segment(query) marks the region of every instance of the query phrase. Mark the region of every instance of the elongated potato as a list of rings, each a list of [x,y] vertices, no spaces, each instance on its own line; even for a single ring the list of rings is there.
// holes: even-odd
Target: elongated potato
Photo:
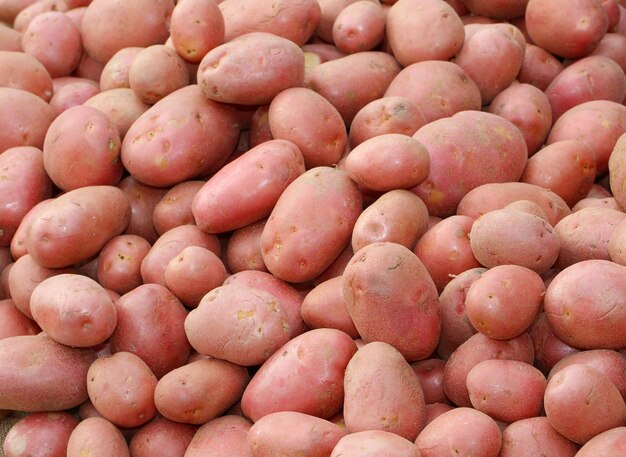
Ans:
[[[170,23],[170,32],[173,46],[181,57],[189,62],[199,63],[208,52],[224,42],[225,25],[222,12],[215,1],[195,0],[178,1],[172,12]]]
[[[0,299],[0,339],[8,338],[12,336],[29,335],[34,335],[40,332],[41,330],[38,325],[19,310],[15,305],[11,298]]]
[[[53,92],[52,85],[52,80],[46,68],[34,57],[22,52],[15,52],[3,50],[0,53],[0,87],[13,87],[17,89],[25,90],[39,96],[48,103],[52,97]]]

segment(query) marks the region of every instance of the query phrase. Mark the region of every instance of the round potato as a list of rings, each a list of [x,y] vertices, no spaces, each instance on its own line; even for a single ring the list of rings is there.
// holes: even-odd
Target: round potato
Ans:
[[[521,68],[517,76],[517,80],[521,83],[526,83],[534,86],[543,91],[546,89],[558,73],[562,71],[564,67],[561,61],[544,49],[535,45],[531,42],[527,42],[525,53]]]
[[[235,273],[247,270],[268,271],[263,260],[260,245],[260,239],[267,219],[263,219],[259,221],[234,231],[230,236],[227,243],[225,253],[225,263],[228,269],[231,273]]]
[[[500,453],[500,457],[540,457],[548,455],[556,455],[564,457],[574,457],[578,450],[578,446],[561,435],[552,427],[546,417],[535,417],[517,421],[507,426],[502,433],[502,447]]]
[[[139,118],[144,112],[148,110],[149,106],[140,100],[130,88],[117,88],[100,92],[87,100],[83,104],[97,109],[104,113],[116,127],[121,139],[123,139],[133,122]]]
[[[113,238],[105,244],[98,256],[97,275],[98,282],[104,287],[122,295],[141,285],[142,281],[140,270],[142,260],[146,256],[150,249],[150,244],[143,238],[136,235],[123,234]]]
[[[92,417],[81,421],[75,428],[70,436],[67,447],[67,457],[81,457],[85,455],[92,457],[130,457],[129,450],[123,434],[116,426],[104,418],[98,417]]]
[[[27,455],[45,455],[52,457],[65,457],[70,435],[79,422],[73,416],[65,412],[52,413],[44,412],[41,413],[33,413],[19,420],[7,433],[3,445],[4,457],[21,457]]]
[[[217,2],[202,0],[183,0],[178,1],[172,12],[169,28],[173,47],[180,56],[188,62],[199,63],[208,52],[224,42],[225,27],[223,15]]]
[[[597,435],[582,446],[576,455],[579,457],[594,457],[602,455],[616,455],[626,450],[626,446],[624,444],[624,439],[626,436],[626,427],[616,427],[616,428],[608,430]]]
[[[332,31],[333,41],[337,48],[347,53],[353,53],[373,50],[383,39],[385,35],[386,18],[382,8],[377,3],[367,0],[360,0],[345,7],[339,14],[335,20]]]
[[[195,426],[173,422],[161,417],[157,416],[150,422],[142,427],[133,434],[129,444],[129,450],[132,457],[183,457],[185,452],[197,430]]]

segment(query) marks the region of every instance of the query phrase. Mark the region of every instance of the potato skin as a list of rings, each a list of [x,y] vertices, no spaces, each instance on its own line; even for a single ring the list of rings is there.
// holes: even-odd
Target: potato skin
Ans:
[[[60,411],[78,406],[87,399],[87,389],[86,380],[88,368],[96,358],[94,351],[89,349],[75,349],[57,343],[44,333],[38,335],[16,336],[0,340],[0,383],[4,386],[0,393],[0,409],[24,411]]]
[[[194,224],[195,222],[191,207],[193,199],[196,194],[205,183],[205,181],[198,180],[194,181],[185,181],[172,187],[161,199],[154,207],[153,216],[153,224],[158,235],[160,235],[173,228],[180,225]]]
[[[341,331],[333,329],[314,329],[291,340],[278,350],[264,363],[251,380],[242,396],[241,407],[244,414],[255,422],[262,417],[274,412],[283,411],[295,411],[326,419],[330,418],[340,410],[344,400],[344,371],[357,348],[351,337]],[[280,389],[273,388],[280,384]]]
[[[129,79],[129,71],[133,61],[137,55],[145,47],[124,47],[118,51],[107,61],[102,70],[101,76],[99,80],[101,91],[107,91],[119,88],[130,88]]]
[[[552,427],[546,417],[534,417],[517,421],[507,426],[502,433],[502,447],[500,453],[500,457],[540,457],[548,455],[556,455],[564,457],[574,457],[578,450],[578,446],[561,435]]]
[[[35,261],[44,267],[53,268],[65,267],[88,259],[98,253],[104,244],[112,238],[122,233],[129,224],[131,213],[129,200],[120,189],[110,186],[89,186],[70,191],[58,197],[43,209],[31,226],[26,243],[28,251]]]
[[[564,67],[561,61],[544,49],[535,45],[528,41],[526,47],[522,66],[518,74],[517,79],[520,83],[528,83],[544,91],[556,76]]]
[[[67,451],[67,457],[80,457],[87,454],[91,457],[130,457],[129,450],[124,437],[119,429],[113,424],[104,418],[98,417],[92,417],[81,421],[76,427],[70,436]]]
[[[384,11],[379,4],[368,0],[361,1],[352,3],[342,10],[335,20],[332,31],[333,41],[337,48],[347,53],[353,53],[373,50],[385,38],[385,29],[386,19]]]
[[[344,332],[354,338],[360,337],[346,309],[342,294],[342,279],[340,275],[326,280],[318,284],[310,291],[305,295],[301,308],[301,315],[304,322],[311,328],[333,328]]]
[[[209,455],[216,457],[227,457],[236,455],[242,457],[253,457],[252,453],[246,439],[249,430],[252,424],[246,419],[242,417],[233,415],[226,415],[208,422],[198,429],[187,449],[184,457],[202,457]]]
[[[123,191],[129,199],[131,206],[131,219],[124,233],[140,236],[144,238],[151,243],[155,243],[158,238],[152,219],[155,206],[166,193],[166,189],[145,185],[131,176],[127,176],[118,183],[117,187]]]
[[[189,62],[199,63],[208,52],[224,42],[225,27],[223,14],[216,1],[188,0],[178,1],[172,12],[170,20],[170,32],[173,46],[181,57]]]
[[[8,298],[0,299],[0,339],[22,335],[34,335],[40,332],[41,330],[38,325],[19,310],[15,305],[12,299]]]
[[[113,238],[106,243],[98,255],[97,276],[97,281],[104,287],[114,291],[121,295],[131,291],[142,284],[142,280],[140,270],[142,260],[146,256],[150,249],[150,243],[143,238],[136,235],[123,234]]]
[[[624,444],[624,439],[626,436],[626,427],[616,427],[616,428],[600,433],[588,441],[580,449],[576,455],[579,457],[593,457],[603,455],[615,455],[626,450],[626,446]]]
[[[415,445],[409,441],[393,433],[379,430],[368,430],[359,432],[351,433],[342,438],[337,444],[330,455],[330,457],[373,457],[377,456],[394,457],[420,457],[421,455],[419,451]]]
[[[35,58],[23,52],[0,50],[0,87],[12,87],[30,92],[41,97],[44,101],[49,102],[53,95],[52,82],[50,75],[44,66]]]
[[[116,127],[122,141],[131,126],[143,113],[149,109],[149,105],[141,101],[130,88],[114,88],[116,89],[104,90],[88,99],[82,104],[98,109],[106,115]]]
[[[185,452],[197,430],[195,426],[173,422],[161,417],[157,416],[150,422],[142,427],[133,434],[129,444],[129,451],[133,457],[183,457]]]
[[[514,19],[524,15],[524,14],[528,0],[502,0],[495,2],[487,0],[462,0],[465,6],[472,14],[479,16],[484,16],[496,19]]]
[[[248,270],[268,272],[263,260],[260,245],[260,240],[267,218],[262,220],[244,227],[233,232],[227,241],[225,252],[225,264],[227,269],[232,273]]]
[[[572,354],[580,352],[580,350],[562,341],[554,332],[548,321],[546,314],[542,311],[528,330],[528,332],[533,342],[535,353],[535,366],[541,370],[545,375],[562,359]]]
[[[78,421],[71,415],[65,412],[52,413],[48,412],[33,413],[19,420],[8,432],[4,441],[3,448],[5,457],[20,457],[30,455],[36,456],[41,455],[52,457],[65,457],[69,438],[74,428],[78,425]]]

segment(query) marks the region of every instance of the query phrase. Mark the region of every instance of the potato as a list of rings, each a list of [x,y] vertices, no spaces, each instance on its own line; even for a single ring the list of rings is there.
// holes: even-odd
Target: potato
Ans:
[[[352,235],[352,247],[354,252],[371,243],[382,241],[388,241],[403,245],[409,249],[414,249],[416,242],[427,232],[428,213],[425,205],[420,198],[410,191],[402,189],[396,189],[385,193],[362,212],[355,224]]]
[[[520,131],[509,121],[493,114],[475,111],[465,111],[448,118],[432,122],[419,129],[413,137],[425,146],[429,153],[431,162],[428,178],[412,190],[425,202],[430,214],[443,217],[453,214],[465,194],[483,184],[518,180],[522,173],[528,157],[525,141]],[[440,138],[445,133],[445,142]]]
[[[64,12],[68,11],[69,6],[66,0],[37,0],[39,1],[30,2],[31,4],[25,6],[14,19],[13,24],[14,29],[23,34],[32,20],[39,15],[47,12],[54,11]]]
[[[409,0],[398,0],[388,11],[386,27],[388,41],[393,54],[403,67],[419,62],[432,60],[447,61],[456,55],[462,47],[465,34],[462,21],[452,7],[442,0],[429,0],[425,1]],[[419,38],[412,32],[416,30],[429,31],[421,34]]]
[[[54,110],[57,116],[68,109],[75,106],[80,105],[100,92],[99,88],[96,82],[86,79],[82,79],[73,83],[65,85],[56,91],[50,101],[50,105]]]
[[[472,24],[465,26],[465,40],[460,50],[455,57],[455,63],[461,67],[479,88],[483,105],[489,104],[494,98],[514,81],[521,68],[525,49],[525,40],[521,31],[511,24]]]
[[[247,439],[252,453],[255,457],[268,457],[280,451],[283,455],[295,455],[300,451],[311,457],[320,457],[329,456],[336,444],[347,433],[343,428],[326,420],[305,414],[296,412],[285,411],[269,414],[263,417],[253,425],[248,433]]]
[[[501,116],[510,121],[523,133],[529,156],[535,154],[543,144],[552,126],[552,113],[550,103],[543,92],[530,84],[513,84],[501,91],[492,101],[489,107],[489,112]]]
[[[201,187],[205,184],[205,181],[185,181],[172,187],[161,199],[154,207],[153,216],[153,224],[158,235],[160,235],[173,228],[182,225],[195,224],[191,208],[192,200]]]
[[[528,0],[506,0],[496,3],[486,0],[462,0],[468,10],[475,15],[480,15],[498,19],[514,19],[524,15]]]
[[[383,10],[377,3],[367,0],[362,0],[349,5],[341,11],[335,20],[332,31],[333,41],[337,48],[347,53],[353,53],[373,50],[385,37],[385,31],[386,19]]]
[[[141,262],[150,250],[150,244],[143,238],[136,235],[120,235],[113,238],[104,245],[98,256],[97,277],[98,282],[104,287],[120,294],[124,294],[141,285],[142,281],[140,270]]]
[[[12,299],[8,298],[0,300],[0,339],[2,339],[14,336],[27,335],[34,335],[40,332],[41,330],[38,325],[19,310],[15,305]]]
[[[525,83],[533,85],[541,90],[545,90],[556,76],[556,75],[562,71],[564,67],[561,61],[544,49],[533,44],[527,40],[527,43],[521,68],[517,76],[517,80],[521,83]]]
[[[88,368],[96,358],[94,350],[71,348],[57,343],[44,333],[37,335],[16,336],[0,340],[0,382],[4,388],[0,392],[0,409],[27,411],[60,411],[78,406],[87,399],[87,389],[86,380]]]
[[[562,341],[554,332],[544,312],[542,311],[531,326],[528,331],[533,343],[535,354],[535,366],[541,370],[546,374],[562,359],[571,354],[579,352],[580,350],[569,345]]]
[[[140,236],[153,244],[157,241],[158,237],[153,222],[153,214],[155,206],[166,193],[166,189],[149,186],[142,183],[130,176],[127,176],[118,183],[117,187],[123,191],[129,199],[131,206],[131,219],[124,233]]]
[[[417,377],[423,392],[425,404],[448,404],[449,402],[443,389],[443,374],[445,365],[445,361],[434,358],[411,363],[411,368]],[[428,423],[428,410],[427,417],[426,423]]]
[[[255,147],[226,165],[208,180],[193,198],[191,209],[196,223],[200,229],[208,233],[223,233],[246,226],[269,216],[276,203],[287,187],[305,171],[303,156],[299,148],[290,141],[282,140],[272,140]]]
[[[22,52],[21,43],[21,38],[22,34],[0,21],[0,50],[4,51],[13,52]]]
[[[626,425],[626,406],[623,399],[614,384],[603,374],[594,368],[580,364],[573,364],[561,370],[549,380],[544,397],[544,408],[549,422],[559,433],[574,442],[580,444],[584,444],[595,436],[610,429]]]
[[[291,332],[285,309],[274,295],[258,289],[254,289],[241,285],[225,285],[214,289],[204,296],[198,307],[190,312],[185,322],[185,331],[190,344],[200,353],[246,366],[259,365],[269,358],[273,353],[289,340]]]
[[[172,12],[169,25],[172,43],[174,48],[180,56],[188,62],[199,63],[208,52],[224,42],[225,25],[222,13],[216,1],[184,0],[177,3]]]
[[[350,433],[371,430],[381,430],[394,433],[413,442],[424,426],[425,420],[425,404],[423,391],[417,377],[403,356],[394,347],[382,342],[373,342],[364,345],[352,358],[347,366],[344,381],[345,394],[343,412],[345,424]],[[376,402],[372,403],[369,398],[376,398]]]
[[[0,3],[0,21],[4,22],[8,24],[12,24],[15,18],[20,12],[22,10],[28,7],[37,0],[2,0]]]
[[[186,424],[182,424],[170,421],[161,417],[155,417],[152,421],[142,427],[132,435],[129,445],[129,451],[133,457],[183,457],[185,452],[197,430],[196,427]]]
[[[573,63],[557,75],[546,89],[545,93],[552,108],[553,119],[557,120],[561,115],[570,109],[582,103],[597,100],[606,100],[621,103],[626,95],[626,75],[620,66],[610,58],[602,56],[589,56]]]
[[[73,274],[59,274],[43,280],[33,291],[30,300],[30,308],[33,318],[42,329],[52,338],[59,343],[74,347],[92,347],[104,342],[111,336],[117,324],[117,313],[114,303],[106,291],[95,281],[84,276]]]
[[[68,16],[62,12],[56,11],[49,11],[34,17],[25,30],[22,39],[22,47],[25,53],[34,57],[42,63],[51,77],[67,76],[75,70],[80,62],[83,50],[80,30]]]
[[[556,455],[564,457],[573,457],[576,455],[578,448],[574,443],[568,440],[558,433],[550,424],[546,417],[535,417],[517,421],[507,426],[502,433],[502,447],[500,453],[500,457],[540,457],[548,455]]]
[[[121,427],[136,427],[149,421],[155,416],[156,412],[153,396],[158,381],[146,363],[136,355],[129,352],[118,352],[112,355],[99,358],[91,365],[87,374],[87,387],[90,400],[98,411],[104,418]]]
[[[226,266],[230,272],[235,273],[246,270],[268,271],[263,260],[260,245],[260,239],[267,219],[263,219],[259,221],[234,231],[229,238],[226,246],[225,259]]]
[[[380,430],[369,430],[349,434],[340,439],[330,455],[330,457],[373,457],[377,456],[394,457],[418,457],[422,455],[414,444],[407,440],[393,433]]]
[[[44,267],[51,268],[65,267],[88,259],[98,253],[105,243],[125,230],[130,220],[130,205],[128,199],[121,190],[111,186],[89,186],[70,191],[58,197],[41,211],[31,225],[26,244],[29,253],[37,263]]]
[[[121,296],[116,302],[118,321],[117,326],[110,339],[111,352],[116,353],[125,351],[130,352],[139,357],[144,361],[158,379],[170,371],[183,365],[189,356],[191,349],[184,332],[184,322],[187,316],[187,311],[177,298],[168,290],[164,287],[156,284],[144,284]]]
[[[626,36],[616,33],[608,33],[599,41],[598,45],[590,55],[599,55],[611,58],[613,60],[626,72],[626,52],[624,47],[626,44]]]
[[[547,289],[544,301],[544,307],[548,320],[556,335],[566,343],[581,349],[617,349],[626,346],[626,334],[624,330],[626,323],[626,309],[621,305],[626,267],[606,260],[583,260],[561,271],[553,280]],[[586,279],[581,281],[583,273]],[[593,288],[588,287],[593,283]]]
[[[304,322],[311,328],[333,328],[344,332],[354,338],[360,337],[351,318],[346,309],[342,294],[342,277],[338,276],[322,282],[306,294],[302,303],[301,310],[301,315]]]
[[[456,405],[466,407],[472,406],[466,382],[467,375],[474,366],[485,360],[497,359],[504,360],[515,360],[529,364],[533,363],[533,348],[532,341],[526,332],[518,337],[510,340],[494,340],[478,332],[469,338],[452,353],[446,364],[444,372],[443,385],[446,396]]]
[[[326,98],[339,112],[346,125],[350,124],[357,113],[367,104],[383,96],[389,85],[400,71],[400,64],[391,56],[382,52],[371,51],[357,53],[323,63],[312,69],[307,75],[306,86]]]
[[[474,220],[468,216],[454,215],[445,219],[427,231],[423,235],[417,242],[413,251],[424,265],[428,271],[436,286],[438,291],[442,291],[454,276],[460,274],[469,269],[480,267],[480,263],[476,259],[471,249],[469,236]]]
[[[19,457],[27,455],[47,455],[51,457],[65,457],[69,438],[74,428],[78,425],[78,421],[70,414],[63,412],[51,413],[44,412],[40,413],[33,413],[19,420],[7,433],[3,443],[4,457]]]
[[[317,27],[316,34],[323,42],[329,43],[333,43],[332,34],[332,29],[336,19],[343,9],[359,0],[318,0],[321,9],[321,13],[319,23]]]
[[[173,370],[168,373],[157,383],[154,395],[156,408],[161,415],[172,421],[200,425],[206,423],[220,415],[238,401],[242,394],[249,379],[248,373],[245,368],[223,360],[210,358],[200,359]]]
[[[149,107],[138,98],[130,88],[119,88],[100,92],[84,102],[84,105],[98,109],[106,115],[116,127],[121,139],[123,139],[133,122],[139,118]]]
[[[0,87],[11,87],[27,91],[39,96],[48,103],[52,97],[52,80],[49,73],[39,60],[28,54],[20,52],[0,50]]]
[[[626,450],[624,443],[624,438],[626,435],[626,427],[617,427],[601,433],[592,438],[582,446],[576,455],[579,457],[591,457],[603,455],[615,455]]]
[[[349,242],[353,227],[361,210],[362,198],[356,184],[341,170],[328,167],[315,167],[295,179],[280,196],[263,230],[261,238],[261,249],[264,262],[270,272],[281,279],[291,282],[302,282],[310,280],[318,276],[327,269]],[[325,210],[325,217],[323,221],[317,217],[320,208]]]
[[[70,436],[67,448],[67,457],[81,457],[85,455],[92,457],[131,457],[124,437],[119,429],[106,419],[98,417],[94,417],[83,420],[79,423]]]
[[[122,163],[134,178],[148,185],[163,187],[171,186],[181,182],[213,171],[222,164],[235,148],[239,135],[239,128],[234,107],[214,102],[201,95],[199,87],[192,85],[178,90],[157,103],[136,120],[128,131],[122,144]],[[206,129],[205,125],[211,125],[212,129]]]
[[[584,0],[576,3],[575,8],[570,9],[568,14],[563,14],[564,8],[572,5],[566,0],[560,0],[548,2],[541,0],[528,0],[525,16],[527,30],[533,42],[538,46],[558,56],[569,58],[578,58],[583,57],[591,52],[607,31],[608,25],[608,17],[606,12],[599,1],[591,0]]]
[[[124,47],[118,51],[112,56],[107,61],[103,68],[100,80],[99,81],[100,87],[103,92],[119,88],[130,88],[129,75],[130,68],[135,58],[144,48],[142,47]]]
[[[168,36],[168,23],[174,7],[174,2],[170,0],[143,0],[121,5],[104,0],[93,0],[87,8],[82,21],[82,35],[84,47],[87,54],[97,62],[103,65],[118,51],[127,47],[145,47],[155,44],[164,43]]]
[[[488,212],[475,221],[470,232],[470,244],[475,257],[483,265],[489,268],[500,265],[513,264],[528,268],[540,274],[546,271],[554,265],[559,254],[560,240],[556,231],[543,218],[518,210],[502,209]]]
[[[442,413],[425,427],[416,439],[415,444],[423,457],[441,457],[458,454],[463,455],[480,455],[486,457],[498,457],[502,441],[501,433],[496,422],[487,415],[477,410],[461,407]]]
[[[241,402],[241,407],[244,414],[255,422],[262,417],[274,412],[285,411],[295,411],[326,419],[330,418],[340,410],[344,399],[344,370],[357,349],[355,343],[347,334],[335,329],[315,329],[293,338],[269,358],[254,375],[243,394]],[[273,388],[279,384],[281,389]]]
[[[44,157],[41,150],[30,146],[13,147],[0,154],[0,246],[9,246],[22,220],[34,206],[52,195],[52,184],[46,172],[44,165]]]
[[[42,149],[46,132],[55,117],[53,109],[41,98],[29,92],[19,89],[0,87],[0,120],[4,126],[0,138],[0,154],[4,153],[7,149],[18,146],[32,146]]]
[[[187,449],[184,457],[202,457],[208,455],[216,457],[227,457],[231,456],[250,457],[254,457],[246,440],[251,424],[248,420],[242,417],[233,415],[225,415],[209,422],[198,429]]]

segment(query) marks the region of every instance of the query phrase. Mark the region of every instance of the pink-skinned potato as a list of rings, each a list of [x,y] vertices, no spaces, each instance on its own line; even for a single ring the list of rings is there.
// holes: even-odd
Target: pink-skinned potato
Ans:
[[[39,96],[45,101],[49,102],[53,93],[51,76],[43,65],[34,57],[22,52],[4,50],[0,50],[0,87],[12,87],[19,89],[25,90]]]
[[[353,228],[362,208],[362,197],[357,186],[346,173],[337,168],[323,167],[315,167],[296,178],[279,197],[263,230],[261,238],[261,249],[264,262],[270,272],[281,279],[291,282],[302,282],[314,279],[328,268],[350,241]],[[322,208],[326,213],[323,221],[317,216]]]
[[[123,191],[129,199],[131,206],[131,219],[124,233],[140,236],[153,244],[157,241],[158,237],[153,222],[153,213],[156,205],[166,193],[166,189],[151,186],[144,184],[136,179],[132,176],[127,176],[118,183],[117,187]]]
[[[592,438],[581,447],[576,456],[581,457],[594,457],[602,455],[617,455],[626,451],[626,427],[617,427],[601,433]]]
[[[158,235],[160,235],[173,228],[180,225],[194,224],[195,222],[191,207],[193,199],[205,182],[200,180],[194,181],[185,181],[172,187],[161,199],[155,206],[153,212],[153,224]]]
[[[23,34],[32,20],[43,13],[54,11],[62,12],[64,13],[68,11],[69,7],[67,0],[37,0],[23,8],[15,18],[13,24],[13,28]]]
[[[367,342],[380,341],[393,345],[409,362],[427,358],[436,348],[439,338],[441,326],[437,290],[425,267],[415,254],[404,246],[391,242],[377,242],[368,245],[356,252],[343,273],[342,289],[346,307],[360,336]]]
[[[67,412],[41,412],[31,414],[21,419],[9,430],[4,441],[3,448],[5,457],[22,457],[28,455],[41,455],[42,450],[48,457],[65,457],[69,438],[74,428],[78,425],[78,421]]]
[[[79,423],[70,436],[67,447],[67,457],[80,457],[86,455],[93,457],[130,457],[129,449],[124,436],[118,427],[109,421],[101,417],[92,417],[84,420]]]
[[[72,107],[80,105],[100,92],[99,88],[96,82],[85,79],[76,81],[75,83],[67,84],[56,90],[50,102],[50,105],[54,110],[57,115],[62,113]]]
[[[333,41],[337,48],[347,53],[353,53],[373,50],[385,37],[385,27],[386,19],[385,14],[381,6],[374,2],[367,0],[364,0],[352,3],[342,10],[337,17],[333,25]]]
[[[217,2],[200,0],[184,0],[178,2],[172,12],[170,23],[170,31],[173,47],[182,58],[189,62],[199,63],[208,52],[224,42],[225,27],[223,15]]]
[[[316,35],[327,43],[333,43],[332,34],[332,29],[336,19],[343,9],[359,0],[318,0],[321,10],[320,20],[316,30]]]
[[[462,0],[468,10],[475,15],[480,16],[484,16],[497,19],[514,19],[524,15],[524,14],[528,0],[501,0],[497,2],[493,2],[488,0]]]
[[[8,298],[0,300],[0,339],[2,339],[14,336],[27,335],[34,335],[40,332],[41,330],[38,325],[19,310],[15,305],[12,299]]]
[[[521,68],[517,76],[518,82],[532,85],[543,91],[546,89],[558,73],[562,71],[564,67],[561,61],[544,49],[535,45],[528,41],[527,43]]]
[[[164,456],[179,457],[183,456],[197,430],[196,426],[174,422],[158,416],[147,424],[143,426],[133,434],[129,444],[129,451],[133,457],[153,457],[161,455]]]
[[[302,320],[311,328],[333,328],[344,332],[354,338],[360,337],[351,318],[346,309],[342,293],[342,280],[341,275],[327,280],[320,283],[310,291],[306,295],[302,303],[301,310]]]
[[[450,404],[443,390],[443,374],[445,366],[445,361],[437,358],[431,358],[411,363],[411,368],[417,377],[423,392],[425,404]]]
[[[344,399],[344,372],[350,360],[358,349],[350,336],[338,330],[332,329],[314,329],[291,340],[273,354],[261,367],[252,378],[242,396],[241,407],[244,414],[255,422],[268,414],[281,411],[293,411],[308,414],[325,419],[332,417],[341,409]],[[274,387],[281,385],[280,390]]]
[[[235,273],[247,270],[268,271],[263,260],[260,245],[260,239],[267,219],[263,219],[259,221],[234,231],[230,236],[226,245],[225,252],[225,264],[231,273]]]
[[[196,194],[193,199],[191,208],[196,223],[201,230],[215,234],[235,230],[258,221],[269,216],[276,203],[287,187],[305,171],[303,155],[298,147],[290,141],[277,139],[265,142],[251,149],[225,166],[210,178]]]
[[[378,456],[393,457],[420,457],[421,455],[416,446],[410,441],[394,433],[381,430],[367,430],[348,434],[339,441],[330,455],[330,457],[374,457]]]
[[[253,457],[250,447],[247,441],[247,436],[252,424],[246,418],[236,415],[226,414],[207,423],[200,427],[192,439],[185,453],[185,457],[203,457],[207,455],[218,457],[240,456],[241,457]]]
[[[71,348],[57,343],[44,333],[36,335],[16,336],[0,340],[0,383],[4,386],[0,393],[0,409],[24,411],[61,411],[78,406],[87,399],[87,370],[96,357],[94,350]]]
[[[110,186],[89,186],[70,191],[56,198],[39,213],[37,219],[32,222],[26,243],[29,254],[42,266],[50,268],[67,267],[95,256],[107,241],[123,232],[130,222],[131,210],[128,198],[120,189]]]
[[[556,455],[564,457],[573,457],[577,454],[578,446],[558,433],[550,424],[546,417],[534,417],[517,421],[507,426],[502,432],[502,447],[500,453],[500,457],[540,457],[548,455]]]
[[[143,283],[140,269],[142,260],[146,256],[150,249],[150,243],[143,238],[136,235],[123,234],[113,238],[107,242],[98,255],[97,276],[97,281],[105,288],[112,290],[121,295],[129,292]]]
[[[0,23],[0,50],[4,51],[13,52],[22,52],[21,43],[21,38],[22,34],[4,23]]]
[[[528,332],[533,342],[535,357],[535,366],[541,370],[544,374],[548,374],[553,367],[561,360],[569,355],[580,352],[580,350],[562,341],[554,332],[544,312],[542,311],[530,327]]]
[[[122,140],[133,123],[133,122],[139,118],[144,112],[148,110],[149,106],[140,100],[130,88],[117,88],[104,91],[94,95],[83,103],[85,106],[89,106],[97,109],[103,112],[111,121],[116,127]]]
[[[145,48],[142,47],[125,47],[116,52],[106,63],[103,68],[99,82],[101,90],[106,91],[119,88],[130,88],[129,77],[129,71],[133,61],[139,52]]]

